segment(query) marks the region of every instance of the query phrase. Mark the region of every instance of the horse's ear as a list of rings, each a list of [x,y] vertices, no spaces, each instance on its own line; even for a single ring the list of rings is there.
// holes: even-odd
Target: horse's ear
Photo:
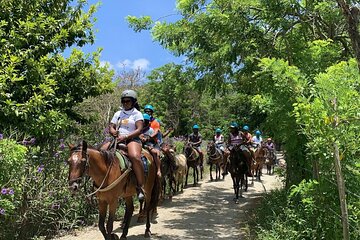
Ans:
[[[82,142],[82,150],[85,151],[87,150],[87,143],[84,139]]]
[[[75,145],[68,143],[67,144],[69,148],[69,149],[73,149],[75,146]]]

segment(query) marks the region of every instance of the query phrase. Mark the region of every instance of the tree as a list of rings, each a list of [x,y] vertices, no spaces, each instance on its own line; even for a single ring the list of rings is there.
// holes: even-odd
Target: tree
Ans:
[[[65,131],[73,126],[73,121],[81,121],[81,117],[72,108],[89,96],[95,96],[110,90],[112,86],[111,80],[112,74],[105,67],[101,67],[98,59],[100,51],[92,55],[85,55],[79,50],[74,48],[67,59],[62,54],[68,47],[81,47],[94,42],[92,15],[97,7],[91,5],[87,13],[82,10],[87,1],[80,0],[75,3],[69,0],[53,0],[47,1],[39,0],[31,1],[10,0],[0,2],[0,17],[0,103],[2,111],[0,113],[0,128],[16,128],[25,134],[37,137],[39,143],[44,142],[49,137],[56,135],[60,130]]]

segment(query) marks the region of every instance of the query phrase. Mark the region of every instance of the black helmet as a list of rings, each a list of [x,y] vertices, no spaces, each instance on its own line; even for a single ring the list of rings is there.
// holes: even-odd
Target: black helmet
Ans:
[[[131,90],[127,89],[129,90],[124,90],[121,95],[121,99],[128,97],[129,98],[133,98],[136,102],[137,98],[137,93],[133,90]]]

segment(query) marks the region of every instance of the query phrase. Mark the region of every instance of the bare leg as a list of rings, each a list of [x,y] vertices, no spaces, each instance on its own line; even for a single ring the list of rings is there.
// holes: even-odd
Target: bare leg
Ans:
[[[142,148],[141,144],[133,141],[133,142],[128,143],[128,151],[129,157],[132,163],[132,167],[136,177],[137,183],[137,187],[139,201],[144,200],[144,194],[143,190],[144,180],[144,169],[143,165],[141,161],[141,152]]]

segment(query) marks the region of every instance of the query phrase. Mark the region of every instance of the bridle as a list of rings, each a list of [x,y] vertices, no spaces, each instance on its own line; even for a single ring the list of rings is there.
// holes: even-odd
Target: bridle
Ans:
[[[89,160],[89,156],[87,152],[85,152],[85,154],[83,150],[73,150],[71,156],[75,153],[78,152],[82,152],[82,153],[81,157],[82,156],[81,160],[79,161],[84,162],[85,162],[85,166],[84,170],[81,175],[81,176],[75,179],[73,179],[69,180],[69,185],[74,184],[72,183],[78,182],[84,178],[85,178],[84,172],[87,172],[89,168],[90,165]],[[85,157],[83,157],[84,155],[85,155]]]

